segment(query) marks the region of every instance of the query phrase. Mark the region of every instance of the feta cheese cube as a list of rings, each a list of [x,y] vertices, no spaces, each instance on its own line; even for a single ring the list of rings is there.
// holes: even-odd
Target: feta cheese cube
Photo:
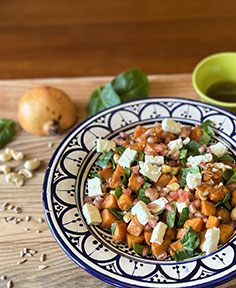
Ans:
[[[102,188],[101,189],[102,182],[100,178],[96,177],[95,178],[89,179],[88,180],[88,196],[92,198],[94,198],[98,196],[102,196],[103,195]]]
[[[228,148],[226,146],[219,142],[214,145],[209,146],[211,152],[217,156],[218,157],[222,157],[226,152],[227,154]]]
[[[171,141],[168,143],[168,148],[171,150],[175,150],[173,151],[180,150],[183,146],[183,142],[181,138],[177,138],[179,139]]]
[[[177,202],[176,201],[176,206],[179,213],[182,213],[183,208],[189,207],[188,206],[189,200],[188,200],[184,202],[179,202],[181,203]]]
[[[159,156],[145,155],[145,162],[150,162],[148,163],[154,164],[159,166],[163,164],[164,164],[164,156]]]
[[[181,131],[181,124],[169,119],[164,119],[162,122],[162,129],[167,132],[169,132],[175,134],[179,134]]]
[[[97,152],[101,152],[113,150],[114,151],[116,147],[116,145],[114,141],[110,141],[106,139],[97,139],[96,143],[97,145]]]
[[[92,225],[97,225],[101,223],[102,221],[100,214],[100,213],[97,207],[91,204],[86,203],[83,207],[82,212],[83,210],[83,215],[84,215],[88,224],[89,225],[94,224]]]
[[[145,225],[149,220],[149,219],[153,217],[146,205],[143,201],[140,201],[131,209],[132,215],[137,215],[137,217],[139,221],[142,225]]]
[[[135,150],[133,150],[128,147],[123,153],[117,162],[123,167],[125,168],[129,168],[132,162],[135,158],[137,154],[137,151]]]
[[[188,157],[187,162],[187,164],[190,164],[192,166],[197,166],[201,163],[205,163],[210,162],[213,160],[212,154],[208,153],[204,155],[192,156]]]
[[[150,242],[153,243],[157,243],[161,245],[163,241],[164,236],[167,228],[167,225],[162,222],[158,222],[156,226],[154,227],[151,237]]]
[[[165,207],[165,206],[168,202],[168,201],[165,197],[161,197],[158,199],[153,201],[149,204],[150,206],[150,208],[149,208],[151,212],[156,214],[156,215],[160,214],[164,211]],[[153,204],[155,205],[152,205]]]
[[[204,250],[207,254],[212,253],[217,250],[220,237],[220,229],[215,227],[214,227],[210,229],[207,229],[207,231],[205,235],[205,240],[202,246],[203,252]]]
[[[202,178],[202,177],[201,173],[191,173],[189,172],[186,177],[187,186],[191,189],[194,189],[198,187],[199,186],[201,186]]]
[[[187,137],[184,141],[183,139],[183,144],[186,145],[191,141],[189,137]]]
[[[139,162],[139,164],[140,168],[141,168],[139,172],[143,175],[147,177],[151,180],[155,182],[158,180],[162,172],[161,171],[161,167],[159,167],[148,162]]]

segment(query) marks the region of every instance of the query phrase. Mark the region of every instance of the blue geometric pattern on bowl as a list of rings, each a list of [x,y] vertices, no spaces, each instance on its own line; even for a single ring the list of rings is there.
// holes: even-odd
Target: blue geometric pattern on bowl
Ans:
[[[100,138],[115,139],[121,131],[132,133],[137,124],[150,127],[157,121],[161,122],[165,118],[169,118],[187,125],[196,125],[208,119],[214,122],[214,129],[216,133],[215,140],[223,142],[235,156],[236,146],[236,135],[235,131],[236,121],[235,115],[217,107],[204,103],[192,100],[177,98],[148,98],[129,102],[118,105],[101,112],[83,122],[66,137],[55,152],[47,168],[43,188],[43,201],[46,218],[53,235],[64,251],[81,267],[100,279],[114,285],[121,287],[159,287],[213,287],[230,280],[236,276],[236,237],[234,236],[223,246],[214,253],[201,257],[193,258],[188,261],[177,263],[171,260],[159,261],[153,257],[145,258],[138,256],[128,249],[126,245],[116,245],[111,242],[111,236],[104,230],[97,226],[88,227],[81,211],[86,190],[87,175],[96,168],[94,164],[98,154],[95,150],[95,139]]]

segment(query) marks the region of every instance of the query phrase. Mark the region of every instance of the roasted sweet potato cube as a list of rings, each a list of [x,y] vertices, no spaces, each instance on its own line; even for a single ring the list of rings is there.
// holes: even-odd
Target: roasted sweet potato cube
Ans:
[[[118,221],[117,217],[113,214],[107,209],[103,209],[105,210],[102,210],[101,215],[102,221],[101,226],[104,228],[111,228],[112,223],[116,222],[117,221]]]
[[[110,194],[110,192],[105,198],[101,205],[102,209],[117,209],[118,207],[115,195],[114,194]]]
[[[191,226],[194,231],[199,232],[201,231],[203,224],[203,220],[200,218],[191,218],[193,219],[189,219],[185,222],[184,227],[186,230],[188,226]]]
[[[220,244],[222,244],[226,243],[233,234],[234,232],[234,227],[228,224],[221,224],[219,225],[220,231]]]
[[[207,229],[210,229],[214,227],[218,227],[220,223],[219,217],[218,219],[216,216],[214,216],[210,215],[207,221],[206,226]]]
[[[131,195],[128,195],[123,193],[119,198],[117,202],[119,207],[122,211],[126,211],[130,209],[132,206],[132,199]]]
[[[216,209],[214,203],[204,200],[201,203],[201,212],[202,212],[204,216],[210,216],[210,215],[214,216],[216,213]]]
[[[139,244],[141,244],[144,240],[144,235],[142,234],[138,236],[135,236],[131,234],[127,233],[126,234],[126,241],[129,248],[133,248],[133,242]]]
[[[126,239],[126,233],[127,227],[126,223],[120,221],[118,222],[117,222],[112,239],[114,243],[120,243],[125,241]]]
[[[160,253],[165,252],[167,251],[171,243],[171,240],[167,240],[169,239],[166,240],[165,239],[161,245],[157,243],[152,243],[152,254],[157,257],[158,255],[159,257]]]
[[[131,234],[131,235],[138,236],[142,233],[144,227],[138,220],[137,215],[135,215],[132,219],[127,228],[127,232]]]

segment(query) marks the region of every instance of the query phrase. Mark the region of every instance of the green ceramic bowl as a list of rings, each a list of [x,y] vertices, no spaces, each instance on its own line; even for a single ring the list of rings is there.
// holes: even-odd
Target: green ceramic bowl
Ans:
[[[236,53],[230,52],[224,52],[226,53],[221,53],[210,55],[212,56],[207,57],[198,63],[193,72],[192,80],[194,88],[201,98],[202,101],[205,102],[216,105],[236,113],[236,100],[232,103],[221,101],[216,100],[210,97],[205,94],[207,89],[213,84],[219,81],[236,81]]]

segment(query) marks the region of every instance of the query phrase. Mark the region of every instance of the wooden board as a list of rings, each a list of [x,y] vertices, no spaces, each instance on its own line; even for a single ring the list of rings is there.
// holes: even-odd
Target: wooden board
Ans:
[[[54,239],[45,221],[42,224],[38,223],[38,217],[44,218],[42,204],[42,183],[46,166],[55,149],[69,131],[58,137],[39,137],[31,135],[23,131],[18,126],[18,132],[14,139],[9,146],[25,154],[25,159],[36,158],[42,159],[43,163],[39,171],[36,172],[34,177],[28,181],[23,187],[17,188],[13,185],[5,182],[4,176],[0,173],[0,206],[5,202],[22,208],[22,213],[17,215],[11,210],[0,212],[0,218],[11,216],[23,218],[27,215],[32,216],[29,222],[23,221],[18,224],[13,224],[13,220],[7,223],[0,221],[0,274],[5,274],[15,283],[14,287],[23,288],[55,288],[84,287],[89,288],[95,287],[107,288],[112,286],[101,281],[92,276],[76,265],[61,249]],[[111,77],[92,77],[88,78],[75,78],[24,80],[18,80],[0,81],[0,118],[11,118],[17,120],[17,104],[19,99],[27,89],[39,85],[50,85],[63,89],[72,98],[76,105],[78,113],[78,123],[86,118],[86,108],[90,94],[97,85],[102,85],[111,79]],[[170,75],[150,76],[150,81],[151,85],[150,96],[155,97],[162,96],[171,97],[173,96],[194,99],[199,99],[192,87],[190,74],[184,75]],[[34,257],[27,257],[27,262],[18,266],[16,262],[20,259],[19,254],[24,247],[39,251]],[[10,162],[11,167],[21,167],[24,163],[21,161]],[[43,264],[38,260],[41,253],[46,253],[47,259]],[[234,280],[219,287],[235,287],[236,280]],[[48,269],[41,271],[37,270],[40,264],[49,265]],[[48,148],[48,143],[53,143],[53,148]],[[0,287],[4,287],[2,281],[0,279]],[[30,231],[24,231],[28,227]],[[42,233],[36,233],[38,229]]]

